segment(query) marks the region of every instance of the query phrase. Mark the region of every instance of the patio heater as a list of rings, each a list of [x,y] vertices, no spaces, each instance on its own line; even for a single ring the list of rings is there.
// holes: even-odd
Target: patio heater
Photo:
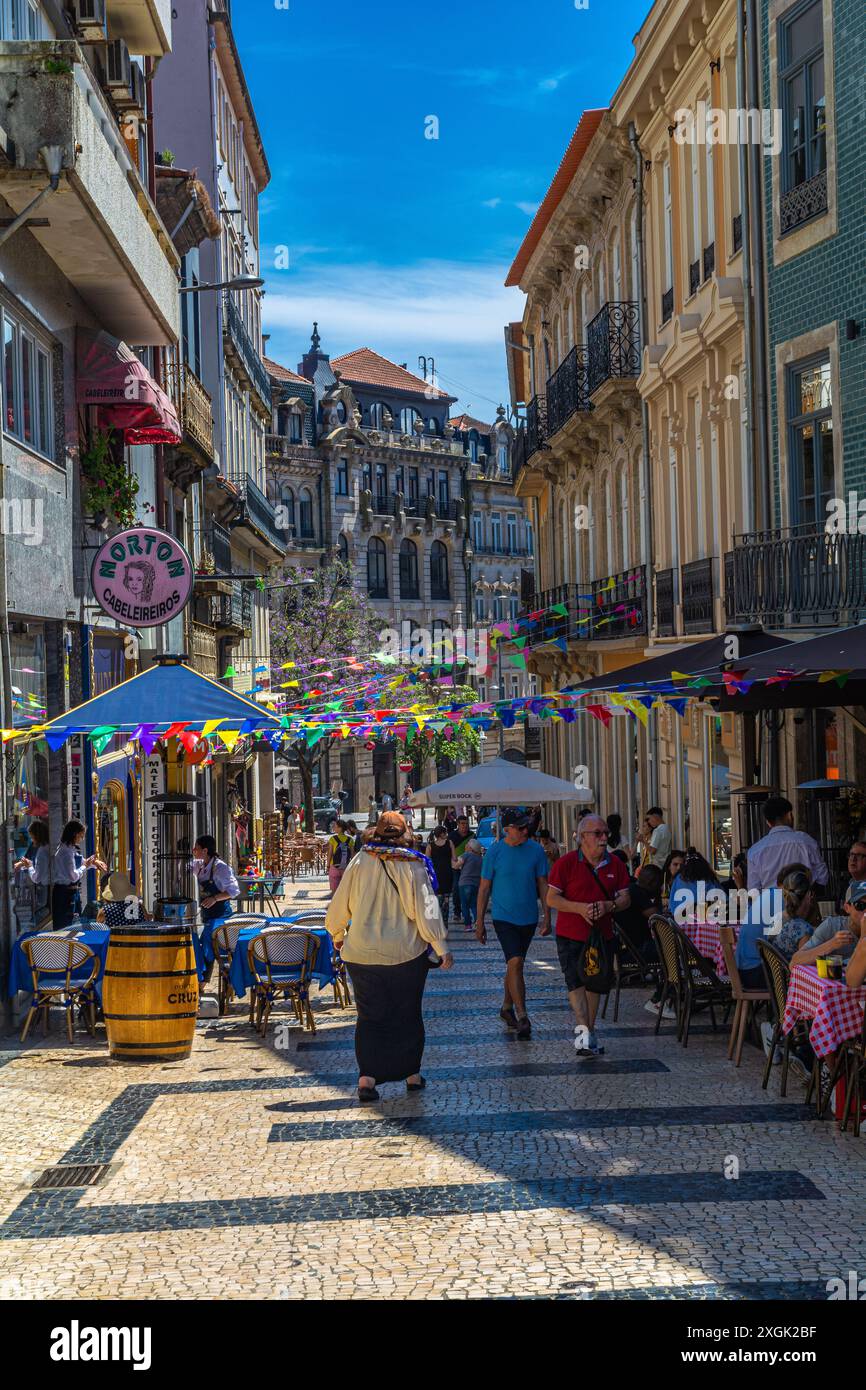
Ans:
[[[854,782],[821,778],[798,784],[797,791],[808,793],[802,800],[806,821],[806,830],[817,842],[829,870],[828,897],[838,901],[843,895],[848,882],[847,863],[850,835],[847,825],[847,818],[843,816],[843,794],[855,786]]]
[[[778,795],[778,789],[764,785],[749,784],[738,788],[731,788],[729,794],[732,799],[736,797],[739,852],[745,852],[767,833],[767,827],[763,817],[763,805],[770,796]]]
[[[149,804],[156,806],[157,838],[157,891],[153,906],[155,921],[196,925],[198,906],[191,864],[193,840],[193,806],[202,799],[186,793],[167,793],[150,798]]]

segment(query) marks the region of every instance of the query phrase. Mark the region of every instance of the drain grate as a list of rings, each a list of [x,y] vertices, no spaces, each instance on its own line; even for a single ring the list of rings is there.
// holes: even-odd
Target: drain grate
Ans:
[[[32,1185],[32,1190],[90,1187],[100,1182],[110,1170],[111,1164],[90,1164],[88,1165],[59,1165],[45,1169]]]

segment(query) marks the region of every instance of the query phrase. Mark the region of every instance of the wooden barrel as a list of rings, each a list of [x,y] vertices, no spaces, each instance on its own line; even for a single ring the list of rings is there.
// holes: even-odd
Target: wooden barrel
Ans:
[[[199,986],[190,926],[145,923],[111,929],[103,985],[103,1007],[111,1057],[127,1060],[162,1061],[184,1059],[190,1055],[199,1003]]]

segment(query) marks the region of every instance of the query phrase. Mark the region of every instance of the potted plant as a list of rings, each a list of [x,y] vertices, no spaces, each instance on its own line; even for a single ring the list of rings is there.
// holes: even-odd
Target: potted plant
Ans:
[[[104,529],[106,520],[113,520],[122,528],[134,526],[136,519],[136,500],[139,489],[139,481],[129,470],[122,454],[118,457],[113,448],[113,431],[94,430],[80,458],[82,481],[82,509],[97,528]]]

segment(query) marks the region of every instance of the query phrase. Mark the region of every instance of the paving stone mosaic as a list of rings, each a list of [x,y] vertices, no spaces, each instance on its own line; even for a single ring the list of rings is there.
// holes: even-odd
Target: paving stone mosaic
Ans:
[[[571,1020],[552,940],[536,938],[526,970],[534,1037],[521,1043],[498,1023],[503,962],[495,944],[483,948],[459,927],[454,930],[455,969],[431,975],[426,994],[428,1090],[412,1095],[391,1084],[369,1110],[356,1105],[351,1011],[340,1011],[326,992],[315,996],[316,1036],[290,1028],[287,1047],[276,1048],[278,1011],[265,1041],[249,1029],[245,1004],[199,1026],[189,1062],[146,1067],[109,1062],[103,1036],[66,1045],[57,1014],[52,1034],[22,1047],[8,1037],[0,1050],[0,1298],[461,1299],[824,1299],[827,1279],[866,1274],[866,1145],[804,1107],[804,1087],[791,1078],[787,1100],[779,1097],[777,1067],[762,1091],[763,1052],[748,1044],[739,1070],[727,1061],[727,1030],[714,1036],[704,1013],[683,1051],[666,1021],[657,1037],[642,988],[622,992],[619,1020],[600,1023],[605,1056],[579,1060],[571,1048]],[[35,1192],[31,1185],[48,1165],[110,1163],[105,1179],[94,1188]],[[324,881],[307,878],[286,904],[323,900]]]

